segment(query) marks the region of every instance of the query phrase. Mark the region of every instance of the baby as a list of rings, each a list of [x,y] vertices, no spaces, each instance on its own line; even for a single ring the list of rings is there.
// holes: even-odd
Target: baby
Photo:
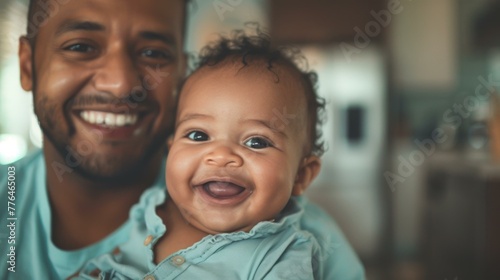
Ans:
[[[319,279],[321,274],[321,250],[319,242],[309,232],[302,230],[299,221],[303,211],[299,198],[319,172],[321,164],[319,157],[324,150],[319,138],[320,113],[324,108],[324,101],[315,94],[315,73],[301,71],[294,61],[303,58],[297,53],[273,48],[265,35],[249,37],[237,32],[232,38],[225,38],[203,50],[196,70],[187,78],[180,91],[176,115],[175,133],[169,142],[169,152],[166,164],[166,182],[169,190],[150,189],[130,213],[137,224],[133,225],[130,241],[119,248],[113,253],[89,262],[80,275],[83,279],[100,275],[104,279]]]

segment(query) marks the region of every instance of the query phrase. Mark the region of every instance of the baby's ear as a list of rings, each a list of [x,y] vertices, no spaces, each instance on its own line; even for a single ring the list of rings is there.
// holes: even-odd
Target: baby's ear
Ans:
[[[292,191],[292,195],[297,196],[302,194],[309,186],[319,173],[321,168],[321,161],[319,157],[315,156],[311,156],[304,159],[298,171],[294,185]]]

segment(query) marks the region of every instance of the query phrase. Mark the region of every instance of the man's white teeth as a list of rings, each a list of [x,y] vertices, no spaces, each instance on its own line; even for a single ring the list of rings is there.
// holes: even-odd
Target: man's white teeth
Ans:
[[[104,125],[110,127],[122,127],[128,125],[134,125],[137,121],[139,117],[135,114],[116,114],[97,111],[81,111],[80,115],[82,119],[91,124]]]

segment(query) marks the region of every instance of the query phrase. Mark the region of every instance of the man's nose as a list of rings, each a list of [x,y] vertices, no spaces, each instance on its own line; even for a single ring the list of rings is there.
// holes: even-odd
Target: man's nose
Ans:
[[[133,58],[126,50],[115,50],[115,51],[107,53],[96,73],[94,77],[95,89],[100,92],[104,92],[112,94],[118,98],[128,97],[135,90],[141,91],[142,84],[139,71]]]
[[[221,167],[240,167],[243,163],[243,158],[238,154],[234,150],[234,148],[227,144],[221,143],[214,143],[215,147],[209,152],[205,156],[204,161],[206,164]]]

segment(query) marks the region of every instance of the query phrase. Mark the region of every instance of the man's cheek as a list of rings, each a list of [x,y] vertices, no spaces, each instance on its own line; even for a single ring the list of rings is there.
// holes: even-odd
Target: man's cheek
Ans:
[[[65,89],[71,81],[72,77],[67,75],[68,73],[64,74],[60,71],[56,71],[49,69],[42,72],[38,70],[37,81],[37,91],[42,93],[45,95],[50,96],[51,99],[62,99],[65,94]]]

